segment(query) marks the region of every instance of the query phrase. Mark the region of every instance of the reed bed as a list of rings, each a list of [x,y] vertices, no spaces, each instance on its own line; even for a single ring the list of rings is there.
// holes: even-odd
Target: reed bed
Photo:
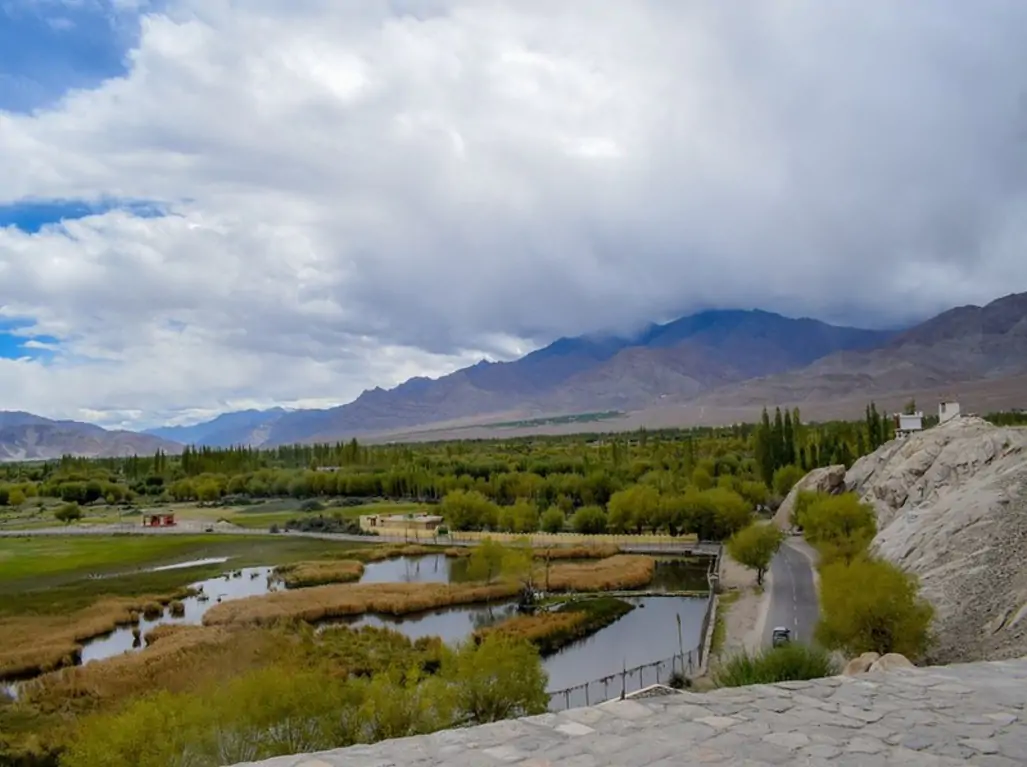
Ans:
[[[321,561],[304,561],[280,566],[274,569],[274,577],[281,582],[288,588],[303,588],[336,583],[351,583],[359,580],[364,572],[364,563],[354,560],[325,560]]]
[[[215,605],[203,617],[204,625],[270,625],[279,621],[302,620],[310,623],[371,612],[393,615],[399,615],[458,605],[479,603],[514,597],[519,592],[519,585],[513,582],[490,584],[391,583],[328,585],[245,598]]]
[[[593,545],[558,546],[554,547],[538,548],[533,550],[534,557],[538,559],[562,560],[567,559],[605,559],[619,554],[621,550],[619,546],[614,544],[599,544]]]
[[[543,574],[536,577],[538,583],[545,585],[548,580],[548,591],[575,591],[594,592],[640,588],[652,582],[655,571],[655,560],[651,557],[643,555],[629,555],[619,554],[593,562],[573,562],[559,563],[550,567],[548,577]]]
[[[519,593],[521,584],[512,579],[492,584],[475,583],[457,584],[416,583],[332,584],[245,598],[215,605],[204,615],[203,622],[207,625],[270,625],[279,621],[299,620],[313,623],[331,619],[369,613],[400,615],[459,605],[473,604],[511,598]],[[642,555],[619,555],[593,562],[561,562],[549,567],[549,590],[587,592],[637,588],[651,582],[656,560]],[[544,573],[536,574],[536,582],[544,583]]]
[[[592,634],[616,621],[634,609],[633,605],[619,599],[601,597],[566,604],[554,611],[514,617],[475,632],[475,640],[480,642],[486,637],[494,633],[528,641],[535,645],[543,656],[552,654],[569,644]]]
[[[424,556],[441,553],[440,548],[418,544],[410,544],[400,545],[371,546],[348,551],[344,554],[347,559],[356,560],[366,563],[371,563],[399,557],[411,557]]]
[[[62,669],[33,679],[22,686],[21,701],[45,713],[93,710],[98,705],[115,704],[130,697],[162,690],[183,691],[216,678],[226,678],[280,655],[281,638],[272,631],[233,631],[227,628],[189,625],[159,626],[146,634],[147,646],[139,652],[115,656],[96,663]]]
[[[21,616],[0,619],[0,635],[3,639],[0,649],[0,679],[12,679],[33,676],[77,663],[83,641],[112,632],[119,627],[137,623],[141,612],[148,606],[157,605],[159,610],[163,610],[162,606],[187,595],[186,589],[173,594],[161,596],[143,596],[135,598],[118,598],[102,600],[89,607],[67,615]]]

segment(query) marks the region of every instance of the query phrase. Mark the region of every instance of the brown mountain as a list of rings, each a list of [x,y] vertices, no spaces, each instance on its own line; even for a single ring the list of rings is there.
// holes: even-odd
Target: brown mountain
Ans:
[[[729,385],[699,397],[691,404],[707,407],[730,407],[763,404],[794,404],[886,395],[905,392],[950,390],[954,397],[960,388],[981,389],[981,383],[1002,381],[1027,374],[1027,292],[1003,297],[982,307],[966,306],[952,309],[898,335],[881,348],[862,351],[844,351],[829,355],[801,369]],[[1027,406],[1027,390],[1019,401],[1010,390],[1010,405]]]
[[[521,418],[543,414],[636,409],[667,401],[687,399],[724,384],[801,367],[840,349],[870,349],[886,343],[893,335],[885,332],[832,326],[812,319],[791,319],[764,311],[707,311],[661,325],[652,325],[633,337],[597,336],[565,338],[513,362],[482,362],[438,379],[414,378],[389,391],[378,388],[366,391],[352,403],[332,409],[297,411],[282,415],[271,425],[265,445],[327,440],[474,417]]]
[[[84,457],[112,457],[151,454],[160,449],[172,454],[180,452],[183,445],[149,435],[126,431],[110,431],[94,425],[75,421],[55,421],[26,413],[0,411],[0,462],[56,459],[67,453]]]

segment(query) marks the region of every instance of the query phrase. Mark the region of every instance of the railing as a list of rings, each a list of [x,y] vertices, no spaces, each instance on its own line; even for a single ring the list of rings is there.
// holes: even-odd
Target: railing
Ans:
[[[702,623],[699,644],[694,648],[686,652],[677,653],[668,658],[622,670],[596,680],[566,688],[549,692],[549,711],[560,711],[570,708],[598,704],[643,689],[646,685],[668,683],[676,673],[685,679],[690,679],[702,672],[707,637],[716,597],[712,582]]]

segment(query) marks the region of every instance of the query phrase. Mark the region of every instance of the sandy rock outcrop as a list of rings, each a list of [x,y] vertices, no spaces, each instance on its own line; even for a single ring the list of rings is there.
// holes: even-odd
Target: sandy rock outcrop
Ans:
[[[857,493],[876,509],[879,531],[872,545],[876,553],[920,577],[923,595],[935,605],[937,641],[929,659],[939,663],[1027,656],[1027,428],[996,427],[979,418],[962,417],[904,439],[894,440],[856,462],[845,476],[846,489]]]
[[[776,512],[773,518],[773,523],[781,529],[788,531],[791,527],[791,516],[799,492],[807,491],[831,494],[839,493],[845,490],[846,471],[844,465],[835,465],[812,470],[792,488]]]
[[[881,656],[875,652],[866,652],[848,662],[842,671],[842,675],[847,676],[854,676],[868,672],[874,664]]]

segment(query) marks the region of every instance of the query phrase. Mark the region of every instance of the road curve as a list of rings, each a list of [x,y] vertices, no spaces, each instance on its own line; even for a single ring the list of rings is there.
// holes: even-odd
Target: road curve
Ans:
[[[781,547],[771,564],[770,604],[764,631],[763,646],[771,646],[773,628],[780,626],[791,629],[793,640],[810,642],[819,615],[818,598],[813,575],[812,563],[808,557],[787,541]]]

